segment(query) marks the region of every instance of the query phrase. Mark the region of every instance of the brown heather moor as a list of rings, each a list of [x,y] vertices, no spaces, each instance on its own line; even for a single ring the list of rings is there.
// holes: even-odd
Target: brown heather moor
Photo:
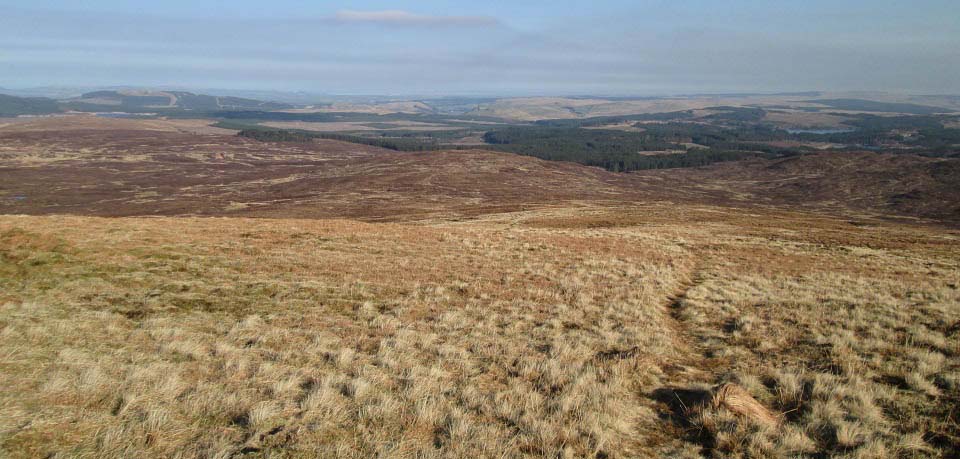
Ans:
[[[960,450],[960,241],[957,161],[871,153],[818,154],[776,161],[745,161],[702,168],[617,174],[594,168],[485,151],[402,153],[332,141],[263,144],[196,121],[102,119],[86,115],[0,121],[0,259],[0,458],[314,458],[661,457],[950,458]]]
[[[349,220],[0,216],[0,455],[11,457],[177,457],[181,458],[296,457],[812,457],[888,458],[955,457],[960,440],[957,411],[960,400],[960,232],[942,227],[827,217],[806,213],[699,205],[652,204],[597,207],[568,206],[488,215],[464,221],[437,220],[403,223],[363,223]],[[776,423],[746,416],[710,401],[721,384],[732,384],[776,416]]]

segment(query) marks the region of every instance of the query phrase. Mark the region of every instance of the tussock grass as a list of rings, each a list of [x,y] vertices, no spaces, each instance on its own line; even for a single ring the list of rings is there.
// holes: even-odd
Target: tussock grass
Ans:
[[[957,447],[958,370],[956,325],[960,320],[957,234],[944,230],[882,224],[867,228],[800,214],[742,215],[722,209],[653,206],[599,210],[559,209],[491,216],[475,221],[392,224],[323,221],[163,218],[0,217],[0,449],[10,457],[372,457],[690,457],[708,453],[716,457],[939,457]],[[674,399],[732,382],[781,420],[773,426],[716,405],[674,407]]]

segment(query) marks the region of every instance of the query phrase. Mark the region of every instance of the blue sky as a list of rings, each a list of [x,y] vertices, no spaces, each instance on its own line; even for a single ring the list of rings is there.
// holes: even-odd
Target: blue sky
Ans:
[[[821,90],[874,90],[915,93],[960,93],[960,8],[955,1],[700,1],[445,1],[374,1],[328,2],[300,0],[249,1],[188,1],[52,0],[0,1],[0,87],[129,85],[134,86],[292,90],[346,94],[589,94],[634,95],[716,92]]]

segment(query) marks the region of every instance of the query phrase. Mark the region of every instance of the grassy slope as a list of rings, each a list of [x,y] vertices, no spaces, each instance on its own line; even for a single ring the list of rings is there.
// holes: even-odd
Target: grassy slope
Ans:
[[[960,234],[948,230],[849,222],[789,213],[733,213],[722,208],[673,205],[603,209],[559,209],[491,216],[466,223],[367,224],[349,221],[156,218],[0,217],[0,425],[0,450],[14,458],[49,455],[225,457],[242,453],[263,456],[420,457],[695,457],[706,448],[722,458],[828,454],[855,457],[937,457],[959,445],[955,414],[960,378],[956,329],[960,316]],[[786,413],[783,427],[771,430],[715,408],[683,412],[676,401],[709,385],[735,380],[769,408]]]

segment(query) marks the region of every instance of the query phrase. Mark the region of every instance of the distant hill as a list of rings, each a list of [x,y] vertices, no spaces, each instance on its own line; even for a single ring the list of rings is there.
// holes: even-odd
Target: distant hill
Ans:
[[[109,90],[84,93],[79,98],[64,101],[65,105],[71,109],[83,111],[117,111],[140,112],[177,110],[198,111],[245,110],[277,110],[293,108],[291,104],[225,96],[215,96],[179,91],[118,91]]]
[[[0,116],[38,115],[56,113],[69,110],[88,112],[130,112],[139,113],[160,112],[165,113],[181,111],[202,112],[242,111],[247,110],[265,111],[289,109],[296,107],[290,104],[227,96],[215,96],[179,91],[102,90],[84,93],[78,98],[59,100],[43,97],[22,97],[4,94],[0,94]]]
[[[960,224],[960,159],[866,152],[821,152],[776,159],[748,159],[700,167],[617,173],[578,164],[484,150],[403,152],[323,139],[306,142],[261,142],[208,127],[196,120],[142,120],[78,116],[23,120],[0,127],[0,143],[10,151],[0,168],[0,213],[117,215],[237,215],[294,218],[348,217],[366,219],[404,218],[414,215],[464,215],[521,210],[530,206],[578,203],[666,201],[684,203],[805,209],[845,215],[877,215],[922,217]],[[37,155],[51,145],[58,145],[56,156]],[[126,190],[149,191],[153,195],[140,195]],[[92,150],[99,152],[95,155],[79,153]]]
[[[8,116],[29,115],[39,115],[59,112],[60,108],[56,100],[39,97],[19,97],[2,94],[0,94],[0,117]]]
[[[939,113],[947,113],[955,111],[947,108],[908,103],[886,102],[881,102],[862,99],[845,99],[823,99],[809,100],[805,102],[823,105],[836,109],[843,110],[873,112],[902,113],[920,115],[927,115]]]

